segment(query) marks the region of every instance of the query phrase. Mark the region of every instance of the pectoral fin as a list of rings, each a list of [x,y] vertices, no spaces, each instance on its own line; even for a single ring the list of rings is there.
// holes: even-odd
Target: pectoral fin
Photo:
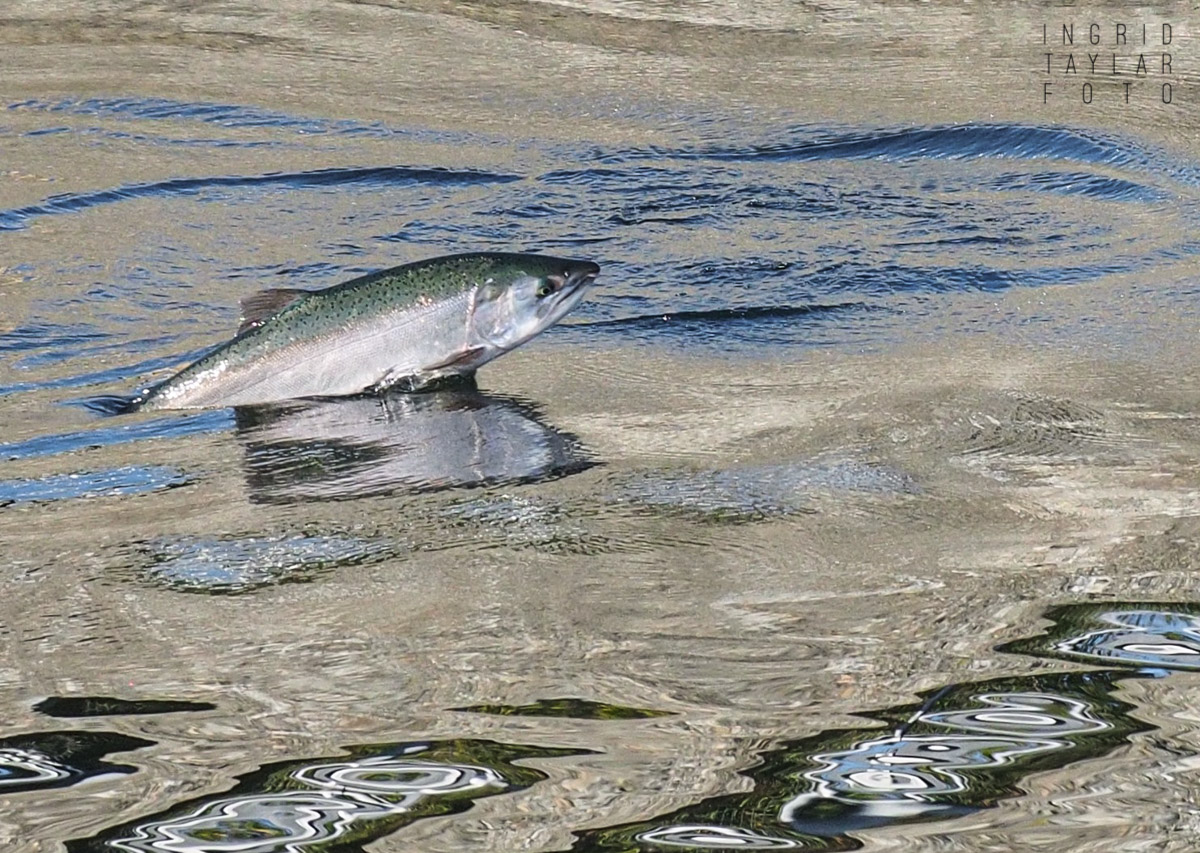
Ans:
[[[378,393],[388,390],[406,392],[430,391],[446,387],[457,387],[462,381],[473,382],[474,372],[473,362],[484,351],[484,347],[468,347],[444,360],[427,366],[417,374],[389,374],[376,384],[372,390]]]
[[[252,294],[241,300],[240,305],[242,316],[241,323],[238,329],[238,334],[262,325],[265,321],[299,299],[314,292],[306,289],[275,288],[265,290]]]
[[[413,393],[449,390],[476,390],[474,372],[435,376],[405,376],[384,388],[376,389],[377,393],[381,393],[385,391],[396,391],[404,393]]]
[[[430,372],[439,371],[454,367],[464,366],[470,363],[480,354],[484,351],[484,347],[469,347],[443,361],[426,367],[424,372]]]

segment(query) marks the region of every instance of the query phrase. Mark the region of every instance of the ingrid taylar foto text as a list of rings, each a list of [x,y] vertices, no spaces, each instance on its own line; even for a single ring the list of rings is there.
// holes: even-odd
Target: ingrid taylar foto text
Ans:
[[[1043,104],[1058,96],[1078,98],[1085,104],[1090,104],[1103,94],[1114,94],[1128,104],[1138,91],[1137,85],[1156,78],[1158,94],[1163,104],[1174,103],[1173,58],[1168,48],[1173,44],[1174,30],[1169,22],[1131,24],[1122,22],[1076,24],[1076,22],[1061,23],[1060,39],[1054,39],[1055,27],[1043,23],[1042,44],[1047,46],[1061,39],[1061,51],[1044,51],[1045,62],[1044,73],[1052,79],[1043,80]]]

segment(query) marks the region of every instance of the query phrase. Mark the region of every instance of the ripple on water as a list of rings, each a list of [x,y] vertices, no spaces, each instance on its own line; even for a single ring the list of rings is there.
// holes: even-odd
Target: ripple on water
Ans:
[[[381,744],[348,747],[348,755],[271,764],[239,777],[239,783],[228,793],[200,797],[85,838],[66,842],[69,853],[99,853],[116,849],[127,851],[236,850],[240,853],[280,853],[304,849],[357,850],[416,821],[462,811],[481,798],[518,791],[548,778],[544,772],[513,763],[519,760],[577,755],[585,751],[505,744],[492,741],[462,740]]]
[[[81,116],[151,122],[160,121],[207,124],[223,128],[254,131],[285,130],[307,137],[326,135],[336,136],[396,138],[402,136],[427,138],[432,140],[459,141],[468,138],[466,134],[431,132],[388,126],[381,123],[296,116],[285,112],[244,105],[207,102],[184,102],[161,98],[74,98],[52,101],[41,99],[29,99],[8,105],[8,111],[40,112],[55,116]]]
[[[437,545],[431,543],[430,550],[468,545],[477,548],[501,547],[567,554],[598,554],[620,549],[623,545],[593,531],[582,517],[576,515],[569,506],[548,499],[510,494],[494,494],[477,498],[455,501],[440,510],[442,526],[437,535]]]
[[[347,214],[334,241],[314,233],[319,255],[269,265],[215,255],[207,241],[189,245],[186,227],[167,251],[155,246],[127,267],[36,271],[44,279],[93,282],[57,288],[64,294],[16,333],[0,338],[27,370],[19,382],[7,381],[0,394],[123,382],[169,363],[165,346],[184,335],[194,309],[165,315],[140,294],[190,290],[193,304],[215,312],[233,303],[209,288],[261,266],[304,287],[386,265],[386,245],[397,240],[410,252],[424,255],[471,246],[557,248],[603,242],[604,283],[567,323],[549,331],[552,338],[773,353],[884,335],[898,295],[1092,282],[1117,271],[1140,272],[1200,252],[1195,234],[1195,204],[1164,204],[1163,200],[1194,197],[1198,169],[1116,136],[1021,124],[859,129],[808,126],[776,128],[765,141],[596,150],[559,144],[545,148],[545,168],[520,175],[507,164],[470,168],[393,164],[272,173],[200,175],[57,195],[0,213],[0,227],[24,228],[31,219],[139,200],[151,210],[170,201],[172,217],[207,231],[223,224],[187,200],[221,195],[229,229],[253,222],[290,232],[334,201],[370,193],[370,211]],[[237,105],[112,98],[13,103],[9,109],[63,122],[65,116],[99,117],[134,124],[196,122],[266,139],[282,130],[337,137],[400,130],[294,116]],[[137,365],[95,368],[104,352],[150,351]],[[62,302],[89,306],[90,326],[63,326]],[[719,250],[695,235],[727,229],[744,238],[723,241]],[[52,367],[78,361],[86,367],[66,377]],[[168,327],[165,335],[147,336],[148,324]],[[114,307],[97,313],[100,292]]]
[[[23,228],[32,219],[136,200],[153,203],[218,193],[240,229],[248,216],[288,232],[334,200],[370,192],[370,212],[348,213],[334,242],[314,233],[320,256],[275,265],[302,287],[384,265],[390,241],[422,255],[474,247],[553,249],[602,242],[605,282],[553,336],[762,353],[868,338],[880,334],[899,294],[1010,289],[1093,281],[1118,271],[1139,273],[1200,252],[1194,220],[1200,169],[1117,136],[1027,125],[960,126],[850,129],[813,126],[775,128],[766,141],[602,150],[558,144],[545,147],[545,168],[526,176],[503,167],[343,166],[300,172],[198,176],[57,195],[0,213],[0,227]],[[287,128],[334,137],[368,132],[357,124],[290,116],[243,106],[113,98],[13,104],[9,109],[48,116],[97,115],[130,122],[193,121],[265,135]],[[146,256],[128,282],[101,280],[104,291],[130,283],[133,294],[162,287],[201,288],[228,279],[228,269],[251,270],[245,258],[215,258],[207,243],[188,246],[185,232],[163,257]],[[139,335],[121,332],[132,324],[163,323],[161,310],[139,316],[111,311],[114,330],[60,329],[68,348],[91,351],[75,334],[112,334],[116,347]],[[116,381],[120,376],[92,369],[74,377],[37,377],[1,390],[11,393],[53,385]],[[23,335],[31,365],[62,360],[59,347],[44,335]],[[211,230],[214,214],[198,209],[194,223],[183,205],[171,215]],[[704,235],[715,229],[736,233],[716,251]],[[48,311],[27,330],[60,322]],[[97,297],[85,291],[75,301],[93,306]],[[486,184],[487,193],[448,191]],[[65,269],[40,272],[61,281]],[[207,290],[201,304],[221,305]]]
[[[520,181],[520,175],[488,173],[476,170],[458,170],[393,166],[384,167],[332,168],[301,172],[238,176],[229,175],[200,178],[180,178],[84,193],[69,193],[48,197],[42,203],[8,210],[0,210],[0,231],[24,229],[35,218],[52,215],[78,212],[93,207],[133,199],[152,197],[159,198],[202,193],[207,191],[272,187],[306,190],[336,186],[356,186],[369,187],[425,184],[444,185],[466,185]]]
[[[1045,635],[1011,643],[1001,647],[1001,651],[1108,665],[1122,665],[1170,670],[1200,670],[1200,603],[1109,602],[1108,603],[1067,605],[1052,608],[1044,615],[1054,623]]]
[[[744,845],[751,849],[847,850],[860,846],[855,834],[863,830],[916,821],[935,821],[996,806],[998,800],[1019,794],[1021,780],[1036,772],[1062,767],[1109,753],[1148,726],[1128,714],[1133,707],[1111,696],[1121,680],[1138,676],[1129,672],[1088,672],[1000,679],[951,685],[929,693],[923,702],[865,714],[885,722],[888,726],[826,731],[807,739],[786,742],[763,753],[760,763],[744,773],[754,782],[752,791],[716,796],[649,820],[578,832],[572,851],[653,851],[666,846],[721,850]]]
[[[338,536],[308,535],[227,539],[196,537],[154,540],[137,545],[138,561],[143,564],[142,576],[152,582],[178,591],[220,594],[236,594],[279,583],[310,581],[317,575],[333,568],[371,563],[393,558],[407,553],[407,548],[395,542]]]
[[[741,827],[698,824],[680,824],[651,829],[638,834],[635,839],[640,843],[640,849],[673,848],[723,850],[770,850],[804,848],[809,846],[797,840],[770,836]]]
[[[1070,458],[1092,457],[1130,442],[1130,438],[1115,429],[1110,418],[1094,407],[1068,400],[1021,395],[1017,398],[1009,411],[998,416],[977,415],[964,452],[970,455],[1005,457],[1047,457]]]
[[[173,438],[227,431],[232,423],[231,413],[224,411],[211,411],[196,414],[122,422],[117,425],[63,433],[41,435],[21,441],[0,444],[0,459],[18,460],[49,456],[93,448],[107,447],[157,438]]]
[[[795,514],[817,512],[816,499],[824,495],[848,495],[852,494],[894,496],[913,494],[919,489],[910,477],[893,469],[851,459],[818,459],[804,461],[703,471],[671,471],[643,472],[613,479],[615,487],[611,500],[659,511],[681,513],[705,520],[724,522],[754,521]]]
[[[724,160],[776,159],[797,161],[859,159],[882,160],[953,160],[995,158],[1007,160],[1052,160],[1131,168],[1142,172],[1164,169],[1172,180],[1200,186],[1200,170],[1190,164],[1174,162],[1141,150],[1114,136],[1078,129],[1006,124],[964,124],[956,125],[847,132],[816,127],[798,129],[796,135],[804,138],[796,142],[780,142],[741,148],[715,147],[696,151],[694,156]]]
[[[127,466],[123,468],[92,472],[80,472],[27,479],[0,480],[0,505],[29,502],[37,503],[80,498],[91,498],[138,494],[179,487],[191,483],[193,479],[179,470],[168,466]]]
[[[96,731],[55,731],[21,735],[0,739],[0,794],[16,794],[21,792],[73,786],[88,779],[111,774],[128,774],[136,772],[137,767],[107,762],[102,759],[110,753],[129,751],[154,746],[154,741],[113,733]]]
[[[547,717],[590,720],[620,720],[643,719],[672,716],[673,712],[628,707],[576,698],[543,699],[523,705],[483,704],[451,709],[458,711],[505,716],[520,716]]]

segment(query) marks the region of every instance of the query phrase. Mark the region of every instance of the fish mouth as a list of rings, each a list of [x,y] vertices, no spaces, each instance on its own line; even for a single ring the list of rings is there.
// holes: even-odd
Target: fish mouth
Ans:
[[[578,304],[587,288],[591,286],[599,274],[600,268],[597,264],[590,262],[581,262],[567,271],[562,286],[537,310],[537,315],[547,326],[556,322],[569,312]]]
[[[562,292],[567,295],[575,290],[589,286],[595,281],[600,272],[600,266],[591,262],[582,262],[568,273]]]
[[[600,275],[600,265],[587,262],[577,266],[569,272],[563,285],[563,289],[558,291],[560,298],[573,295],[578,290],[591,287],[595,283],[596,277]]]

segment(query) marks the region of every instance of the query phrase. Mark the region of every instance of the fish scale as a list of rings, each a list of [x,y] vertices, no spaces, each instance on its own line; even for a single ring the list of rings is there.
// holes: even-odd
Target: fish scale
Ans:
[[[297,302],[274,315],[263,327],[270,327],[268,334],[282,334],[287,341],[300,334],[334,330],[364,316],[402,304],[406,301],[418,305],[465,292],[484,280],[491,265],[485,258],[498,258],[503,256],[467,255],[419,262],[370,274],[312,293],[312,298]]]

